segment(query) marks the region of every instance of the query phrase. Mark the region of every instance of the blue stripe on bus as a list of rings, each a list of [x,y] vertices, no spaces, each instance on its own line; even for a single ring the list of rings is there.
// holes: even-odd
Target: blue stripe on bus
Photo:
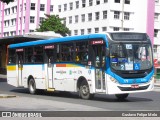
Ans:
[[[75,41],[79,40],[80,42],[80,40],[95,39],[100,38],[104,40],[105,40],[106,44],[107,47],[108,45],[106,34],[91,34],[89,35],[74,36],[72,36],[59,38],[55,38],[46,40],[41,40],[29,42],[20,43],[16,44],[13,44],[9,45],[9,48],[17,48],[30,46],[41,45],[54,43],[63,42],[72,41],[77,40]]]
[[[125,79],[112,72],[110,68],[105,72],[114,78],[121,84],[136,84],[145,83],[149,82],[149,81],[154,74],[154,70],[151,71],[146,77],[142,78],[137,78]]]

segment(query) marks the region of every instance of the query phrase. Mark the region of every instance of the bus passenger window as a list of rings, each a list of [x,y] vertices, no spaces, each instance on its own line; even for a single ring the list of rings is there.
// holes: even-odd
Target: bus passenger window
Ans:
[[[73,55],[74,50],[73,43],[63,43],[65,44],[61,44],[61,55],[62,61],[65,61],[72,62],[73,60],[74,53]]]
[[[15,49],[11,49],[9,50],[8,59],[8,64],[15,64],[16,62],[16,56]]]
[[[83,64],[87,64],[88,58],[88,41],[84,41],[86,42],[76,42],[76,52],[75,50],[76,54],[76,60],[75,61],[80,63]]]

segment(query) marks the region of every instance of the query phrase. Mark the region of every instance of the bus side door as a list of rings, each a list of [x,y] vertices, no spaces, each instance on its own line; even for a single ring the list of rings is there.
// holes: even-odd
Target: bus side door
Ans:
[[[103,40],[93,40],[92,42],[91,40],[90,51],[90,58],[93,68],[94,66],[95,74],[95,88],[96,92],[105,92],[106,90],[106,86],[105,82],[106,84],[105,75],[105,45]]]
[[[46,58],[45,62],[46,60],[47,64],[47,72],[48,84],[48,88],[54,88],[53,73],[54,65],[54,61],[56,56],[54,55],[55,53],[55,48],[54,50],[55,46],[53,45],[47,45],[49,46],[44,46],[45,51],[46,55],[45,59]]]
[[[17,64],[16,71],[18,71],[18,86],[22,86],[23,84],[22,79],[23,81],[23,66],[24,58],[23,53],[23,49],[16,49],[17,55]]]

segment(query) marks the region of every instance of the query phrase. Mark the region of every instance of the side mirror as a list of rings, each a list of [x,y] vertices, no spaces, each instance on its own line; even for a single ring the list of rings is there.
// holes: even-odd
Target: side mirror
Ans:
[[[106,48],[106,56],[109,57],[110,51],[109,53],[109,48]]]

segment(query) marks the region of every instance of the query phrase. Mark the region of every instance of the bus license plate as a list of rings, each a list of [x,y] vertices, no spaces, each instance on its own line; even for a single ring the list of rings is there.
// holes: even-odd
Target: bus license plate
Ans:
[[[131,88],[139,88],[139,85],[131,85]]]

